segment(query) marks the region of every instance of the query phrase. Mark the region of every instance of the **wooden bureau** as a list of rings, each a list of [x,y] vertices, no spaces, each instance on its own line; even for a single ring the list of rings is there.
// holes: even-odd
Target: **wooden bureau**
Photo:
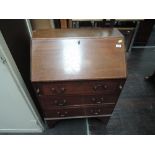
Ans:
[[[102,119],[110,117],[113,111],[127,76],[126,69],[125,48],[123,35],[116,29],[55,29],[51,30],[42,30],[34,31],[33,34],[31,52],[31,79],[40,105],[46,122],[50,127],[54,121],[62,119],[90,117],[96,117]]]

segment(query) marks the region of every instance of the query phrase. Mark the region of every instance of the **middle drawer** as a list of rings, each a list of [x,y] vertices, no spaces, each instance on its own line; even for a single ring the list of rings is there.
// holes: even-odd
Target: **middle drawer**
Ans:
[[[42,109],[46,109],[58,107],[72,106],[87,105],[98,105],[106,103],[116,103],[118,98],[118,96],[116,95],[90,95],[84,96],[81,95],[77,96],[40,96],[38,97],[40,104],[42,108]]]

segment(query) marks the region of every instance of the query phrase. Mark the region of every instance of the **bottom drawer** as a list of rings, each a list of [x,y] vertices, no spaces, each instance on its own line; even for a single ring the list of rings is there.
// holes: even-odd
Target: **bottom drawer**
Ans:
[[[60,119],[58,118],[74,117],[94,116],[103,115],[109,115],[113,112],[115,105],[115,103],[106,103],[108,104],[100,105],[82,106],[77,107],[61,108],[53,109],[49,109],[45,111],[44,110],[44,115],[45,119],[48,118],[56,118]]]

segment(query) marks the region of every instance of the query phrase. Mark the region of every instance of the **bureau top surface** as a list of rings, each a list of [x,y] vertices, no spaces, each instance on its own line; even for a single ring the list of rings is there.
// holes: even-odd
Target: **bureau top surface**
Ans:
[[[122,35],[117,29],[113,28],[113,29],[108,28],[100,29],[102,28],[94,29],[88,29],[90,28],[86,29],[86,28],[84,29],[58,29],[42,30],[34,31],[33,34],[33,38],[35,39],[40,38],[38,39],[45,38],[49,38],[53,39],[62,38],[97,38],[114,37],[122,37]]]
[[[125,54],[124,39],[120,32],[115,29],[68,29],[62,30],[43,30],[35,31],[33,34],[31,52],[31,81],[37,82],[42,81],[55,81],[78,80],[88,80],[105,79],[126,78],[126,67]]]

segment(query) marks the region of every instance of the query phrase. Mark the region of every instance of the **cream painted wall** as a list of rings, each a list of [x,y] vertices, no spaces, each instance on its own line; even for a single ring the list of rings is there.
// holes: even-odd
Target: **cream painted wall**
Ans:
[[[0,34],[0,132],[8,133],[11,132],[42,132],[44,128],[42,124],[42,122],[33,102],[28,92],[21,76],[18,70],[7,46],[1,33]]]

